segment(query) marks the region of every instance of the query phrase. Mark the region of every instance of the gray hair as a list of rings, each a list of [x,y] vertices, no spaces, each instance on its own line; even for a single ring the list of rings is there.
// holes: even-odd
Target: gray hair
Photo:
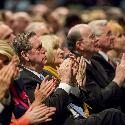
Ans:
[[[44,27],[48,28],[48,25],[46,23],[42,22],[32,22],[26,27],[25,31],[27,32],[31,32],[41,28],[41,27],[45,28]]]
[[[94,33],[96,36],[100,36],[102,33],[102,28],[101,30],[102,27],[107,25],[108,21],[106,20],[96,20],[92,21],[88,24],[92,29]]]

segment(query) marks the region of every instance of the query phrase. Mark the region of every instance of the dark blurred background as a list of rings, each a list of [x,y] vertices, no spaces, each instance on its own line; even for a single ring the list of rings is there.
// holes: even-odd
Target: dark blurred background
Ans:
[[[43,3],[50,7],[54,8],[58,6],[74,7],[78,7],[78,8],[82,7],[87,8],[93,6],[114,6],[119,7],[124,10],[125,10],[125,0],[0,0],[0,9],[10,9],[14,11],[19,11],[26,10],[29,6],[41,3]]]

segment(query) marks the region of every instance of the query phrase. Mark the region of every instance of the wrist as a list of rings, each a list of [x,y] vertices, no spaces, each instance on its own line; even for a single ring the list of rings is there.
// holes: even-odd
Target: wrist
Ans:
[[[25,115],[23,116],[17,120],[19,125],[30,125],[31,124],[29,118]]]
[[[43,101],[36,101],[36,100],[31,104],[32,106],[33,107],[40,105],[42,102]]]

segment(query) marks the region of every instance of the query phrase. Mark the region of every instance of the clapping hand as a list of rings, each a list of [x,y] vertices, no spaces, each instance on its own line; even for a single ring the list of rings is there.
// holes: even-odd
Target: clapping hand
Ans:
[[[33,106],[38,105],[39,105],[43,102],[44,102],[46,98],[48,98],[51,93],[55,90],[56,83],[56,79],[54,78],[53,78],[50,80],[47,79],[50,77],[46,76],[44,80],[42,82],[40,86],[38,83],[34,93],[35,97],[35,100],[32,105],[35,105]]]
[[[125,78],[125,54],[124,52],[120,63],[118,63],[116,69],[115,76],[113,80],[119,87],[123,86]]]
[[[4,66],[0,71],[0,99],[2,99],[5,95],[11,83],[12,79],[16,76],[19,71],[18,66],[17,68],[18,61],[16,56],[14,56],[8,65]]]
[[[78,69],[76,77],[77,82],[78,86],[83,88],[85,86],[86,78],[86,63],[83,57],[83,55],[80,59],[80,57],[77,58],[78,66],[79,66]]]
[[[50,121],[53,119],[49,117],[51,116],[55,113],[56,109],[53,107],[48,107],[43,104],[41,104],[41,105],[33,107],[31,106],[26,112],[26,113],[22,116],[25,117],[29,120],[30,124],[34,124],[41,123],[45,122]]]

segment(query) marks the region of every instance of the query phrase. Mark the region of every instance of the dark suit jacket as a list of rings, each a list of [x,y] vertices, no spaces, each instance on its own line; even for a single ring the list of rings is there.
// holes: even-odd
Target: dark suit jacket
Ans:
[[[102,66],[107,74],[109,81],[112,81],[115,75],[115,67],[116,67],[116,64],[112,61],[112,65],[104,59],[104,57],[100,54],[99,53],[94,54],[94,56],[91,58],[98,62],[98,63],[101,64],[101,66]],[[112,65],[114,65],[112,66]]]
[[[56,114],[57,115],[53,116],[53,120],[54,121],[45,123],[48,125],[52,124],[53,125],[62,125],[65,120],[69,115],[69,113],[67,109],[68,102],[69,100],[68,95],[63,89],[59,88],[45,101],[45,103],[47,106],[51,106],[56,107]],[[37,84],[41,84],[41,80],[34,74],[28,70],[24,68],[23,68],[21,72],[20,73],[20,78],[14,81],[14,86],[18,92],[17,91],[18,95],[19,96],[21,91],[25,91],[28,96],[31,103],[33,102],[34,98],[34,91],[36,87]],[[15,105],[15,109],[14,112],[17,118],[18,118],[24,114],[24,113],[27,109],[26,110],[23,106],[18,107],[18,105]],[[28,105],[27,100],[23,99],[22,100],[23,102]],[[19,99],[20,98],[22,97],[19,97]]]
[[[118,86],[118,85],[113,82],[109,82],[111,81],[109,80],[106,72],[102,66],[97,62],[95,60],[91,60],[91,64],[87,64],[86,75],[87,76],[86,81],[86,87],[85,85],[86,91],[87,91],[89,95],[88,102],[91,106],[93,108],[93,112],[98,112],[110,107],[115,107],[119,105],[120,101],[119,101],[121,96],[122,98],[121,90]]]

